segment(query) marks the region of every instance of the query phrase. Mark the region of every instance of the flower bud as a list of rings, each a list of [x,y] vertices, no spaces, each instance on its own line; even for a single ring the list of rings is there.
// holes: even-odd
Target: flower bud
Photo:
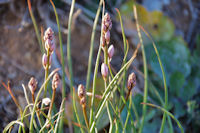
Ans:
[[[129,90],[130,90],[135,87],[136,83],[136,76],[134,72],[130,74],[128,78],[127,87]]]
[[[52,89],[54,89],[58,88],[59,83],[60,81],[59,74],[57,73],[55,74],[54,74],[52,82]]]
[[[110,40],[110,31],[108,30],[105,34],[105,38],[107,45],[109,44]]]
[[[106,36],[102,36],[102,47],[105,47],[106,42],[105,37]]]
[[[46,54],[44,52],[42,59],[43,68],[46,69],[47,67],[48,59],[46,58],[48,58]],[[52,58],[50,54],[49,59],[49,69],[51,66]]]
[[[44,52],[42,59],[43,68],[46,69],[47,65],[48,58],[47,60],[47,56]]]
[[[108,49],[108,55],[110,59],[111,59],[114,54],[114,46],[112,44]]]
[[[108,68],[106,64],[104,62],[101,66],[101,73],[104,79],[106,79],[106,78],[108,74]]]
[[[48,51],[52,54],[55,48],[55,44],[52,40],[48,39],[45,41],[45,47],[46,51],[50,50]]]
[[[86,97],[82,97],[80,100],[80,104],[83,106],[86,106]]]
[[[103,31],[106,32],[109,30],[111,30],[112,26],[112,22],[109,14],[107,13],[106,13],[103,18]]]
[[[43,103],[46,107],[47,106],[51,103],[51,99],[49,98],[43,98],[42,101],[42,105]]]
[[[86,92],[85,88],[81,83],[78,87],[78,95],[80,99],[86,96]]]
[[[35,91],[37,87],[37,83],[38,83],[36,79],[33,77],[31,77],[30,82],[29,80],[28,86],[32,94],[34,94]]]
[[[47,39],[53,40],[53,30],[49,27],[45,32],[44,37],[45,42]]]

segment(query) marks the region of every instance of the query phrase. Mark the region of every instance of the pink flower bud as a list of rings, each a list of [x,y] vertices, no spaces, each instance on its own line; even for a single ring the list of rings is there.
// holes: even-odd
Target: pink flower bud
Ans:
[[[52,54],[55,48],[55,43],[49,39],[48,38],[45,42],[45,47],[46,51],[50,50],[48,51]]]
[[[51,103],[51,99],[49,98],[43,98],[42,101],[42,105],[43,103],[46,107],[47,106]]]
[[[45,48],[47,52],[48,50],[51,46],[52,45],[52,41],[49,39],[48,38],[45,42]]]
[[[86,96],[86,92],[85,88],[81,83],[78,87],[78,94],[79,98],[82,98]]]
[[[47,65],[47,56],[44,52],[42,59],[43,68],[46,69]]]
[[[49,27],[45,32],[44,37],[45,42],[47,39],[53,40],[53,30]]]
[[[55,74],[54,74],[52,82],[52,89],[54,89],[58,88],[58,87],[60,80],[58,73],[57,73]]]
[[[35,91],[37,87],[37,83],[38,83],[36,79],[33,77],[31,77],[30,82],[29,80],[28,86],[32,94],[34,94]]]
[[[101,73],[104,79],[105,77],[105,80],[108,74],[108,68],[106,64],[104,62],[101,66]]]
[[[114,46],[112,44],[108,49],[108,55],[110,59],[111,59],[114,54]]]
[[[128,78],[127,85],[127,87],[130,91],[134,86],[135,88],[136,82],[136,76],[134,72],[130,74]]]
[[[105,38],[107,45],[109,44],[110,40],[110,31],[108,30],[105,34]]]

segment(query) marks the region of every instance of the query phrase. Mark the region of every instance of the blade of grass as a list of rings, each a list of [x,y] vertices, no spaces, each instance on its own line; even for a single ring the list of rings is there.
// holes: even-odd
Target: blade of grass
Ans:
[[[154,104],[148,103],[142,103],[140,104],[145,104],[152,107],[157,108],[164,112],[164,113],[168,115],[175,121],[176,121],[177,124],[181,131],[181,133],[185,133],[184,132],[183,128],[180,122],[175,118],[173,114],[167,111],[166,109]]]
[[[126,38],[124,30],[124,28],[121,16],[120,11],[116,8],[114,9],[117,11],[120,21],[121,28],[123,40],[124,48],[124,57],[123,61],[122,66],[127,62],[127,58],[126,53],[128,53],[127,49],[128,51],[127,47]],[[126,82],[127,71],[125,68],[124,72],[122,88],[125,88]],[[120,89],[120,94],[123,95],[124,93],[124,89]]]
[[[68,24],[68,30],[67,45],[67,57],[68,63],[70,82],[70,91],[72,95],[73,101],[72,99],[73,105],[73,107],[76,118],[79,124],[80,124],[80,120],[79,116],[77,112],[76,104],[75,95],[75,89],[73,87],[73,71],[72,66],[71,51],[71,33],[72,17],[74,9],[75,1],[76,0],[72,0],[72,4],[71,5],[69,17]],[[61,123],[59,129],[62,129],[63,125],[62,123]],[[84,132],[82,128],[81,127],[81,132]],[[63,120],[60,121],[62,122]]]
[[[96,60],[94,72],[93,83],[92,95],[91,104],[90,114],[90,118],[89,125],[91,126],[92,123],[94,118],[93,119],[94,115],[94,103],[95,99],[96,87],[97,78],[99,63],[101,51],[101,46],[102,48],[101,43],[102,45],[102,40],[100,39],[100,44],[99,47]],[[105,11],[104,4],[105,6],[104,0],[102,0],[103,4],[102,19],[103,22],[104,13],[104,9]],[[102,38],[103,32],[101,30],[101,34],[100,38],[101,38]],[[101,24],[101,28],[102,29],[102,23]]]
[[[140,30],[138,21],[137,14],[136,6],[134,4],[133,7],[133,11],[136,22],[136,25],[139,38],[141,44],[142,52],[143,59],[144,69],[144,93],[143,102],[145,103],[147,102],[148,92],[148,80],[147,82],[148,75],[147,64],[145,51],[143,42]],[[142,121],[140,126],[139,133],[143,133],[142,132],[144,125],[145,118],[146,114],[146,105],[143,105]]]
[[[60,26],[59,20],[55,5],[54,4],[52,0],[50,0],[50,2],[53,7],[56,18],[57,25],[58,29],[59,38],[60,50],[61,56],[62,72],[62,99],[65,99],[66,95],[65,96],[66,91],[65,93],[66,86],[65,81],[65,65],[64,58],[63,47],[62,38]],[[59,128],[59,132],[63,133],[62,132],[64,131],[62,131],[63,127],[63,121],[62,117],[60,123]],[[65,108],[65,104],[64,102],[63,109]],[[61,115],[64,116],[64,113]],[[69,32],[68,34],[70,34]]]
[[[3,133],[7,133],[7,132],[13,125],[18,124],[22,126],[23,128],[24,126],[24,124],[16,120],[17,121],[13,121],[11,122],[4,128]]]
[[[94,45],[94,41],[96,30],[97,25],[101,9],[101,8],[103,1],[104,0],[102,0],[99,2],[99,6],[97,10],[96,16],[95,18],[93,27],[92,32],[90,44],[90,51],[89,56],[88,67],[87,74],[86,87],[86,91],[88,91],[90,85],[91,71],[92,65],[93,55]]]
[[[29,12],[34,26],[35,31],[37,38],[40,48],[42,55],[44,53],[44,49],[42,45],[42,43],[39,32],[37,24],[34,16],[32,11],[31,4],[30,0],[27,0]]]
[[[156,46],[152,38],[148,32],[147,33],[141,25],[140,27],[152,42],[153,46],[157,56],[161,70],[162,71],[163,81],[165,93],[165,106],[164,106],[167,111],[168,105],[168,90],[167,86],[165,73],[164,70],[161,59],[160,60],[160,56]],[[166,119],[166,113],[164,113],[161,126],[160,131],[160,133],[163,133],[164,129],[164,127]]]

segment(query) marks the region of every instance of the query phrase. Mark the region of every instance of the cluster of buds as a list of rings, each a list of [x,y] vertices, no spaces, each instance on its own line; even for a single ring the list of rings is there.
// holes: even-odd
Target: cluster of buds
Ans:
[[[109,14],[107,12],[103,18],[102,27],[103,34],[102,39],[102,44],[103,42],[102,46],[104,47],[106,43],[108,45],[110,41],[110,31],[112,27],[112,22]]]
[[[30,82],[29,80],[28,86],[32,94],[34,94],[34,93],[36,90],[38,82],[37,81],[34,77],[31,77]]]
[[[80,100],[80,104],[83,106],[81,107],[85,107],[86,105],[86,92],[85,88],[81,83],[78,87],[78,96]]]
[[[52,88],[53,90],[57,88],[58,88],[60,81],[59,74],[57,72],[53,77],[52,84]]]
[[[136,76],[134,72],[130,74],[128,78],[127,85],[128,90],[130,90],[136,86]]]
[[[45,48],[47,52],[47,54],[44,53],[42,60],[42,62],[44,69],[46,69],[48,65],[50,69],[52,57],[50,56],[52,55],[55,48],[55,44],[53,38],[53,31],[50,27],[45,31],[44,38],[45,44]]]

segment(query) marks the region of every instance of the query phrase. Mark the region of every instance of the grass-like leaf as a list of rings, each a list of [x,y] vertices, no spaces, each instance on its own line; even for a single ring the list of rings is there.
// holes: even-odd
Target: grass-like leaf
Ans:
[[[143,42],[139,26],[136,7],[137,6],[133,5],[133,11],[136,22],[136,25],[139,38],[141,44],[142,52],[143,61],[144,71],[144,93],[143,102],[146,102],[147,101],[148,93],[148,78],[147,80],[148,76],[148,73],[147,64],[145,51]],[[143,105],[143,109],[142,120],[139,131],[139,133],[142,133],[143,128],[146,114],[146,105]]]
[[[143,104],[153,107],[157,108],[164,112],[165,114],[169,115],[172,119],[176,121],[177,124],[181,131],[181,133],[185,133],[184,132],[183,128],[180,122],[175,118],[173,114],[167,111],[166,109],[154,104],[148,103],[140,103]]]
[[[44,53],[44,48],[42,44],[42,39],[41,41],[40,35],[36,21],[32,11],[31,4],[30,0],[27,0],[29,12],[34,26],[35,31],[37,38],[40,48],[41,52]]]

